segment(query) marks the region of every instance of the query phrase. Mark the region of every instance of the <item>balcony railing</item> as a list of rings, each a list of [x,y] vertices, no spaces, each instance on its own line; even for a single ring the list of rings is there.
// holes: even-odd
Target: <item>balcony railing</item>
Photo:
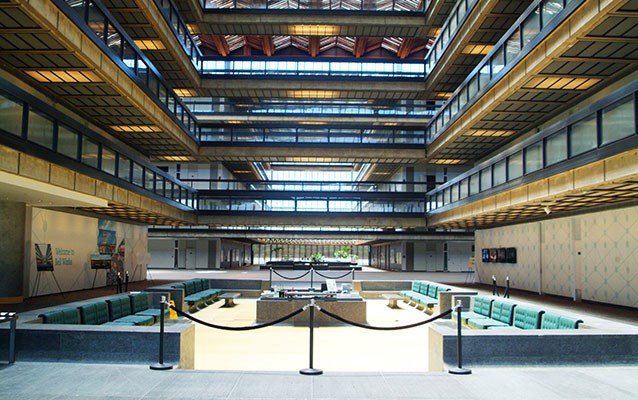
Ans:
[[[177,7],[172,0],[154,0],[155,4],[162,13],[167,23],[171,28],[174,34],[181,44],[183,49],[187,56],[191,61],[196,70],[200,73],[202,68],[202,54],[198,46],[197,40],[192,36]]]
[[[182,182],[199,191],[203,190],[216,191],[261,191],[280,192],[284,191],[319,192],[369,193],[426,193],[428,189],[427,183],[423,182],[408,182],[374,181],[355,182],[347,181],[275,181],[251,180],[201,179],[181,179]]]
[[[536,0],[498,42],[490,52],[470,74],[463,84],[457,89],[444,106],[439,109],[436,115],[429,124],[427,128],[427,140],[429,144],[440,136],[451,122],[457,118],[499,80],[530,51],[542,38],[547,36],[557,25],[557,21],[566,19],[585,0]]]

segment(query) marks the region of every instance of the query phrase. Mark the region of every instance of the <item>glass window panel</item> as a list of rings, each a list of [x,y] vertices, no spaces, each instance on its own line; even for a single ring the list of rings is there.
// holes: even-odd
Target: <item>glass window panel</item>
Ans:
[[[154,175],[155,175],[153,171],[146,169],[145,172],[145,178],[144,185],[147,190],[152,191],[153,191],[154,185]]]
[[[602,110],[602,144],[604,145],[631,135],[635,133],[635,121],[633,96],[630,96],[615,104]]]
[[[507,178],[506,173],[506,161],[508,160],[502,160],[494,164],[493,169],[493,185],[496,186],[505,183]]]
[[[527,45],[540,31],[540,19],[539,8],[537,7],[525,20],[522,25],[522,31],[523,35],[522,39],[523,43],[523,46]]]
[[[483,191],[488,189],[492,187],[492,179],[491,168],[489,167],[480,171],[480,190]]]
[[[525,149],[525,173],[527,174],[538,170],[542,168],[543,164],[542,160],[542,141],[531,145]]]
[[[597,131],[597,121],[596,114],[592,114],[586,118],[575,123],[571,126],[570,145],[571,157],[578,155],[590,150],[597,148],[598,144]]]
[[[494,76],[498,74],[503,68],[505,64],[504,49],[503,47],[500,47],[493,55],[491,59],[492,76]]]
[[[467,197],[468,197],[468,188],[469,180],[470,179],[466,178],[462,180],[461,181],[459,187],[459,199],[463,199]]]
[[[118,58],[121,58],[121,45],[122,39],[120,34],[112,24],[108,24],[107,41],[107,46],[115,53]]]
[[[459,185],[457,184],[453,184],[455,185],[451,186],[451,202],[455,202],[459,200]]]
[[[474,98],[478,91],[478,77],[475,75],[470,81],[468,84],[468,97],[470,100]]]
[[[104,172],[114,175],[115,171],[116,155],[114,151],[103,145],[102,150],[102,158],[101,167]]]
[[[490,80],[490,66],[488,62],[487,64],[480,69],[479,74],[479,90],[480,90],[486,87]]]
[[[121,154],[119,155],[118,168],[118,177],[123,180],[130,181],[131,163],[130,159],[129,159]]]
[[[515,179],[523,175],[523,155],[522,151],[520,151],[508,157],[508,180]]]
[[[71,158],[77,161],[77,156],[79,139],[79,135],[75,132],[72,131],[63,125],[59,125],[58,131],[57,152],[61,154]]]
[[[469,192],[469,196],[479,193],[480,188],[479,173],[476,173],[470,177]]]
[[[20,137],[22,134],[22,120],[23,106],[20,102],[15,102],[1,95],[0,96],[0,119],[2,122],[0,129]]]
[[[567,158],[567,140],[566,129],[564,129],[546,139],[546,165],[551,165],[564,160]]]
[[[542,23],[543,27],[547,25],[563,8],[563,0],[544,0],[542,4]]]
[[[89,28],[93,30],[100,38],[104,39],[106,20],[104,15],[94,3],[90,2],[89,8],[88,23]]]
[[[521,49],[520,42],[520,31],[516,30],[508,39],[506,42],[505,47],[506,65],[513,61],[519,53]]]
[[[28,132],[27,137],[29,141],[36,143],[50,149],[53,149],[53,138],[54,122],[43,115],[33,111],[29,111],[28,128]]]
[[[143,167],[137,163],[133,162],[132,179],[132,183],[138,186],[143,186]]]
[[[94,141],[86,136],[82,136],[82,148],[81,161],[85,164],[97,168],[98,164],[98,144]]]

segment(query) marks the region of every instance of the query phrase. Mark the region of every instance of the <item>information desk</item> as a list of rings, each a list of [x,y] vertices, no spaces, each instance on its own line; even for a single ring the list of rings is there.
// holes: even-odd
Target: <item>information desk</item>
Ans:
[[[315,298],[315,304],[324,309],[345,319],[361,323],[366,323],[366,303],[360,295],[356,292],[344,294],[340,293],[336,294],[328,294],[324,292],[300,291],[288,292],[288,297],[279,297],[277,294],[265,293],[257,300],[257,323],[262,323],[275,320],[291,313],[309,304],[312,298]],[[341,325],[342,323],[322,313],[318,310],[315,310],[314,317],[315,326],[324,325]],[[309,310],[297,315],[283,323],[292,324],[296,326],[307,326],[309,322]]]

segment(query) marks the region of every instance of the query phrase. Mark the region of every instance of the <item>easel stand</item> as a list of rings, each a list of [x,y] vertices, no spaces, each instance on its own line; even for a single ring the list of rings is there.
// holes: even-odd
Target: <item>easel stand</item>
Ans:
[[[42,270],[38,270],[34,284],[34,288],[31,297],[37,296],[39,290],[39,286],[41,281],[41,274],[45,272],[51,272],[53,278],[55,282],[60,294],[64,295],[58,282],[53,271],[53,270],[44,271]]]

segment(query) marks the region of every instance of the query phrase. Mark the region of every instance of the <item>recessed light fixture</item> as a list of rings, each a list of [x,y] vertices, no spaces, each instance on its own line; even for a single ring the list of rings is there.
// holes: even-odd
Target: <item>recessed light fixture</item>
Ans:
[[[135,43],[140,50],[165,50],[166,48],[164,44],[161,40],[157,39],[140,39],[138,40],[134,40]]]
[[[114,125],[109,127],[116,132],[142,133],[161,132],[160,128],[154,125]]]
[[[434,164],[447,165],[451,165],[462,164],[466,162],[466,160],[460,159],[436,159],[431,162]]]
[[[327,90],[287,90],[287,97],[300,98],[315,98],[313,99],[320,98],[337,98],[341,95],[339,91]]]
[[[506,137],[510,136],[515,133],[515,131],[509,130],[504,130],[482,129],[470,129],[465,135],[465,136],[488,137]]]
[[[173,90],[176,95],[180,97],[196,97],[197,93],[195,89],[189,88],[174,88]]]
[[[25,73],[39,82],[46,83],[88,83],[103,82],[103,80],[96,74],[92,71],[86,70],[24,70]]]
[[[340,27],[336,25],[322,25],[318,24],[316,25],[290,25],[288,28],[288,34],[295,36],[334,36],[339,35],[340,31]]]
[[[463,54],[472,55],[486,55],[491,51],[494,46],[489,44],[467,44],[463,49],[461,53]]]

